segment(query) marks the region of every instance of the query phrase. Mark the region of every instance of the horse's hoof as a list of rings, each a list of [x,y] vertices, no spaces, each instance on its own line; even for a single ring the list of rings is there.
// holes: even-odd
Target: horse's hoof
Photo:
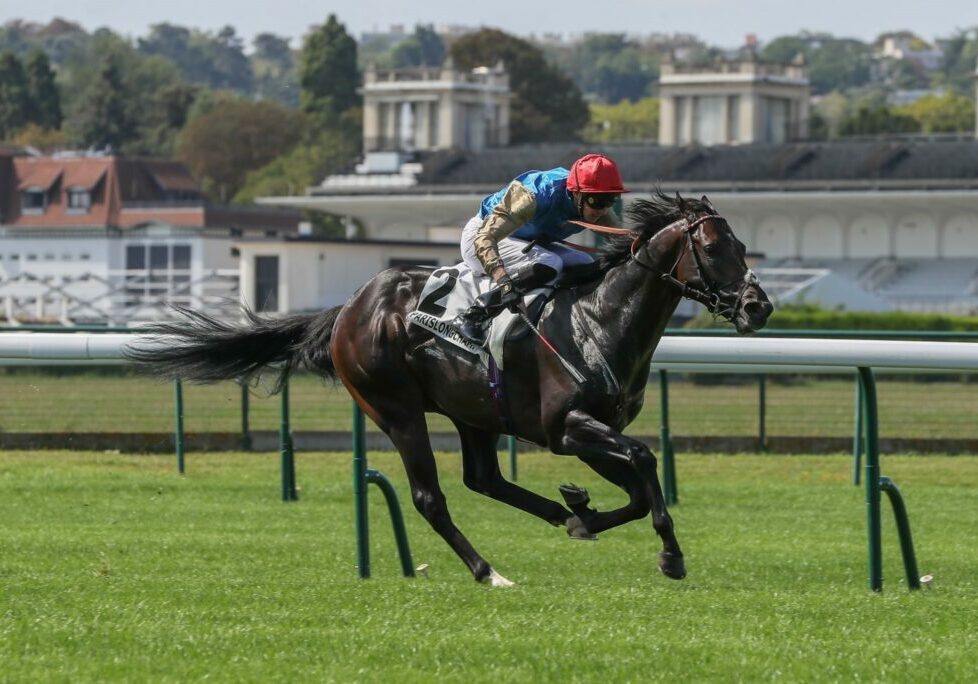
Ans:
[[[567,518],[566,525],[567,533],[570,538],[576,540],[598,540],[597,535],[589,532],[584,524],[577,515]]]
[[[658,566],[661,572],[666,576],[672,579],[680,580],[686,577],[686,570],[683,556],[674,554],[667,552],[661,552],[659,555],[659,562]]]
[[[515,583],[509,580],[500,574],[494,569],[490,568],[489,574],[479,579],[480,582],[495,587],[511,587],[515,586]]]
[[[570,483],[559,485],[559,490],[567,505],[572,506],[585,505],[590,502],[589,494],[586,489]]]

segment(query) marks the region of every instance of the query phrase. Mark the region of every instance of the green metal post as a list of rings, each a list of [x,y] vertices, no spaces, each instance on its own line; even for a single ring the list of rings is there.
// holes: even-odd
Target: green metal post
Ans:
[[[184,432],[184,411],[182,387],[181,383],[178,379],[174,384],[175,400],[175,445],[177,460],[178,473],[185,474],[185,455]]]
[[[281,416],[279,436],[280,440],[282,483],[282,501],[294,501],[298,499],[296,484],[294,456],[294,451],[290,427],[289,404],[289,384],[286,378],[281,393]]]
[[[857,379],[855,393],[854,427],[853,450],[853,485],[857,487],[860,483],[860,469],[863,450],[864,414],[863,387],[862,382]]]
[[[364,474],[366,482],[376,484],[384,494],[390,514],[403,574],[406,577],[414,577],[415,573],[403,518],[395,490],[387,478],[379,471],[367,468]]]
[[[241,396],[241,434],[242,432],[241,442],[242,450],[249,451],[252,449],[252,437],[250,433],[249,417],[250,407],[250,401],[249,388],[246,382],[240,382]]]
[[[659,370],[660,384],[660,448],[662,457],[663,487],[664,500],[667,505],[673,505],[678,503],[678,497],[674,459],[669,425],[668,386],[668,378],[666,370]]]
[[[509,464],[510,468],[510,478],[512,482],[517,482],[517,444],[514,436],[510,435],[508,439]]]
[[[882,591],[883,580],[882,573],[880,518],[880,470],[878,446],[878,413],[875,383],[871,368],[859,367],[859,377],[862,388],[863,408],[865,423],[865,492],[867,508],[868,537],[869,586],[872,591]]]
[[[366,491],[367,481],[366,476],[365,421],[363,413],[359,406],[354,401],[353,408],[353,484],[357,545],[358,572],[361,578],[370,578],[369,541],[369,530],[367,512]]]
[[[767,448],[766,437],[766,375],[760,373],[759,378],[759,397],[758,395],[759,407],[758,444],[758,451],[762,452],[766,452]]]
[[[908,518],[903,500],[898,488],[887,476],[881,476],[880,481],[880,488],[887,493],[893,508],[899,536],[907,581],[909,590],[920,589],[920,579],[914,551],[912,537]]]

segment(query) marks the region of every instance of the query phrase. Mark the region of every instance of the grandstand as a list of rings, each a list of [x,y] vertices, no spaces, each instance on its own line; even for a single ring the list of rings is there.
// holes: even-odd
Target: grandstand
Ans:
[[[411,175],[410,183],[385,186],[361,173],[328,178],[301,197],[262,198],[261,202],[328,211],[357,219],[364,240],[457,241],[461,228],[485,196],[526,170],[565,166],[587,152],[602,152],[617,160],[631,193],[624,205],[657,189],[697,196],[705,193],[756,257],[754,265],[774,297],[782,302],[802,300],[850,310],[883,311],[897,309],[953,313],[978,313],[978,138],[956,135],[877,137],[775,144],[662,146],[655,144],[592,145],[581,143],[545,143],[471,150],[416,152],[399,171]]]

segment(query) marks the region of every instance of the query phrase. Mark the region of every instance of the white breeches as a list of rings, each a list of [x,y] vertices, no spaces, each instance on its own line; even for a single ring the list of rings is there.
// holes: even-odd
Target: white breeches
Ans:
[[[498,242],[497,247],[505,268],[511,274],[516,272],[526,265],[543,264],[552,268],[559,273],[565,265],[573,266],[592,263],[593,259],[590,255],[558,243],[553,243],[546,246],[534,245],[526,254],[522,253],[528,242],[517,238],[504,238]],[[464,263],[476,274],[485,274],[484,268],[475,255],[474,240],[483,220],[477,215],[468,221],[463,230],[461,241],[461,252]]]

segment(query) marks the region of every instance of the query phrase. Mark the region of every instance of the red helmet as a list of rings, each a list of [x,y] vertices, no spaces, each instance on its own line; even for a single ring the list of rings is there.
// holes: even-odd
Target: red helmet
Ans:
[[[567,190],[589,193],[625,193],[630,191],[624,187],[618,167],[610,158],[600,154],[587,154],[572,164],[567,182]]]

